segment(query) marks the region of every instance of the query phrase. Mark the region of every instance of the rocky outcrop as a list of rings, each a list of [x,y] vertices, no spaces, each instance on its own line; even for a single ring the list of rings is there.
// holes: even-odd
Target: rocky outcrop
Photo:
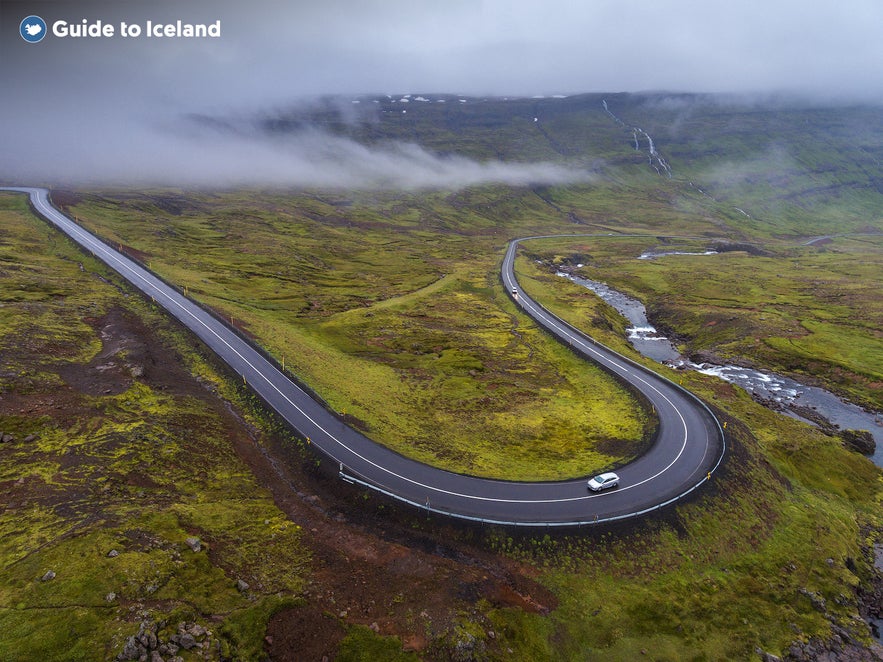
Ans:
[[[808,598],[814,609],[822,613],[831,625],[831,636],[826,639],[815,637],[792,643],[782,658],[782,662],[883,662],[883,646],[876,642],[867,645],[864,632],[858,636],[848,630],[857,632],[861,629],[859,624],[863,621],[871,626],[871,634],[877,637],[879,633],[873,633],[874,619],[879,619],[883,610],[883,546],[879,545],[872,549],[865,549],[865,555],[870,563],[871,578],[864,580],[857,591],[858,614],[852,623],[843,623],[827,612],[827,601],[818,593],[801,588],[799,592]],[[854,574],[857,567],[854,559],[848,557],[844,564]],[[841,596],[834,601],[842,605],[845,597]],[[828,565],[833,567],[833,559],[828,559]]]
[[[883,662],[883,647],[876,644],[871,647],[866,647],[851,640],[845,631],[831,635],[833,636],[827,641],[815,637],[806,642],[797,642],[793,643],[783,658],[783,662]]]
[[[165,641],[160,637],[161,626],[144,620],[140,625],[138,633],[129,637],[126,641],[123,650],[115,657],[118,662],[141,660],[153,662],[183,662],[183,658],[177,654],[183,649],[187,651],[194,650],[201,651],[200,656],[213,649],[219,649],[218,642],[212,639],[212,633],[197,623],[179,623],[176,632],[170,636]]]

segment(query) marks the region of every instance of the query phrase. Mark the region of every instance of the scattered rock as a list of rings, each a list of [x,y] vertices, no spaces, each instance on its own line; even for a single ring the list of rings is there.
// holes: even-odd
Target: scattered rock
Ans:
[[[796,642],[791,645],[783,658],[783,662],[817,662],[828,659],[832,662],[877,662],[883,660],[883,649],[877,644],[873,644],[868,648],[849,642],[844,643],[834,638],[829,641],[824,641],[816,636],[805,642]]]
[[[193,648],[198,644],[194,636],[188,632],[186,632],[177,636],[177,642],[180,647],[186,649],[184,650],[189,650]]]
[[[201,542],[199,538],[195,537],[188,537],[186,540],[186,544],[190,547],[193,552],[199,552],[201,549]]]
[[[120,662],[127,661],[138,660],[141,654],[140,646],[137,641],[134,635],[127,639],[122,652],[117,655],[117,660],[122,661]]]
[[[37,440],[37,435],[33,434],[28,434],[23,440],[23,442],[27,443],[31,443]]]
[[[839,435],[847,448],[865,455],[873,455],[876,450],[876,443],[870,432],[866,430],[847,430],[840,431]]]
[[[374,623],[373,621],[369,627],[373,632],[378,633],[380,632],[380,628],[378,623],[375,621]]]
[[[116,558],[119,554],[118,550],[113,549],[108,552],[107,557],[112,558]]]
[[[15,439],[13,435],[6,433],[0,433],[0,442],[5,443],[10,443],[15,441]]]
[[[246,592],[250,589],[250,585],[242,579],[238,579],[237,582],[237,588],[240,592],[244,593]]]
[[[134,660],[155,662],[163,659],[158,650],[160,643],[156,633],[157,626],[147,621],[140,623],[139,632],[135,635],[131,636],[127,639],[122,652],[116,656],[117,661]]]
[[[106,595],[105,599],[107,602],[111,602],[115,601],[117,596],[114,592],[111,592]]]
[[[56,574],[53,570],[49,570],[42,576],[41,581],[49,581],[55,578]]]
[[[826,613],[827,607],[825,598],[819,594],[809,590],[804,587],[800,587],[799,593],[809,598],[813,608],[822,613]]]
[[[141,623],[138,634],[128,637],[122,651],[116,657],[116,661],[137,660],[141,662],[184,662],[182,657],[177,655],[180,648],[195,649],[199,657],[204,657],[214,644],[217,655],[208,659],[221,659],[220,641],[211,641],[212,632],[195,623],[179,623],[177,634],[172,635],[167,641],[162,641],[159,636],[161,626],[146,620]],[[137,612],[140,617],[148,619],[149,614],[145,609]],[[204,643],[197,642],[197,638],[206,638]]]

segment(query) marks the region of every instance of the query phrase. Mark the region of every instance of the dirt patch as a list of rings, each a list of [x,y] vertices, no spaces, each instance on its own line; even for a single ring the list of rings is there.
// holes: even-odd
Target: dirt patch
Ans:
[[[138,362],[144,358],[145,346],[140,337],[143,330],[132,328],[138,323],[133,318],[125,316],[120,308],[114,308],[106,315],[100,319],[88,318],[84,320],[99,332],[102,342],[102,350],[86,365],[72,363],[56,366],[57,372],[70,387],[82,393],[94,396],[120,394],[130,387],[134,377],[143,375],[143,366]]]
[[[310,660],[335,659],[340,641],[345,637],[346,630],[339,619],[329,613],[310,605],[287,610],[284,621],[269,629],[265,639],[269,651],[290,651],[293,655],[287,659]],[[272,654],[272,659],[282,659]]]
[[[103,317],[83,319],[99,333],[102,343],[101,351],[87,364],[72,363],[57,365],[52,367],[73,390],[91,396],[120,394],[129,388],[137,378],[154,388],[175,395],[188,395],[207,398],[206,390],[203,385],[184,369],[180,357],[159,341],[141,319],[122,308],[114,307]],[[214,402],[212,409],[226,413],[228,409],[220,402]]]
[[[596,448],[597,452],[612,457],[620,457],[624,458],[628,461],[641,451],[644,445],[643,441],[636,441],[620,439],[606,439],[598,442]]]
[[[52,191],[50,196],[53,204],[65,211],[71,207],[81,203],[84,200],[82,196],[75,192],[66,190],[57,189]]]

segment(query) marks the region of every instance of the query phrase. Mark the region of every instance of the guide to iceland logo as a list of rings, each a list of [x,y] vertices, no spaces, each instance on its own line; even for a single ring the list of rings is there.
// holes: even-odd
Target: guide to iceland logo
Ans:
[[[37,15],[31,15],[22,20],[20,27],[20,33],[23,39],[30,43],[35,43],[39,42],[45,37],[47,28],[45,21]]]

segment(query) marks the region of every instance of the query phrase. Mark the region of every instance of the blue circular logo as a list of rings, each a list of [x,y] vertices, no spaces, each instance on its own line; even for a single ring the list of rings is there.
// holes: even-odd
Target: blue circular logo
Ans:
[[[47,28],[45,21],[37,15],[31,15],[22,20],[20,27],[20,33],[25,42],[34,43],[40,42],[45,37]]]

